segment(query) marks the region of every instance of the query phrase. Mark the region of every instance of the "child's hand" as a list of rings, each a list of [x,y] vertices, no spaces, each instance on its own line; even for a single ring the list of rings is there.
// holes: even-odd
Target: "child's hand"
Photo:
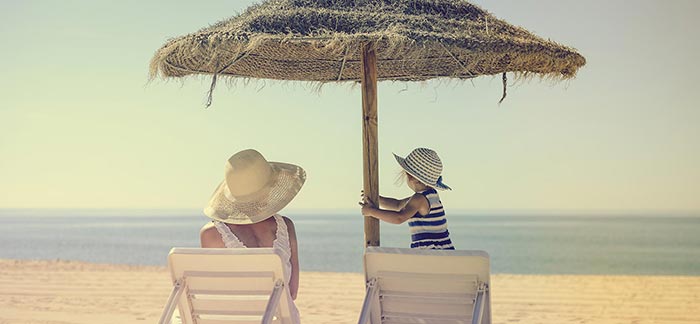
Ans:
[[[364,191],[362,189],[361,192],[361,198],[359,203],[361,206],[368,205],[373,208],[376,208],[376,204],[370,200],[367,196],[364,195]]]
[[[364,195],[364,191],[361,191],[361,199],[359,203],[360,206],[362,206],[362,214],[365,216],[370,216],[371,211],[376,208],[376,206],[368,197]]]
[[[371,213],[375,208],[371,206],[368,204],[364,204],[361,209],[362,215],[365,216],[371,216]]]

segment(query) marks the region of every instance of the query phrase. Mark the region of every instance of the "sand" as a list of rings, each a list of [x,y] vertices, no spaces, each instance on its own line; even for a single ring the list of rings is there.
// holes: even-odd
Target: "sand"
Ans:
[[[156,323],[170,291],[170,283],[166,268],[160,267],[105,265],[66,261],[34,261],[0,260],[0,324],[28,323],[35,324]],[[662,276],[593,276],[571,275],[499,275],[492,276],[493,323],[604,323],[626,323],[645,324],[649,323],[680,324],[700,323],[700,277]],[[304,323],[356,323],[364,293],[362,274],[353,273],[332,273],[302,272],[299,297],[297,301]]]

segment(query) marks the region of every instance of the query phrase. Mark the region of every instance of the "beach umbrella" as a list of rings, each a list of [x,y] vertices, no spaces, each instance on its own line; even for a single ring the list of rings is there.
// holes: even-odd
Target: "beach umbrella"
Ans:
[[[542,38],[499,19],[477,6],[462,0],[268,0],[252,6],[240,14],[193,33],[170,40],[155,53],[150,66],[151,77],[179,78],[201,74],[213,76],[206,106],[211,104],[212,94],[218,78],[248,78],[315,82],[320,84],[334,82],[361,82],[362,106],[364,181],[364,192],[373,201],[378,202],[377,115],[377,82],[385,80],[398,81],[420,81],[438,78],[468,79],[484,75],[502,75],[503,83],[502,101],[506,94],[506,71],[520,77],[535,76],[556,80],[572,79],[586,60],[573,49]],[[377,219],[365,217],[365,245],[379,246],[379,225]]]

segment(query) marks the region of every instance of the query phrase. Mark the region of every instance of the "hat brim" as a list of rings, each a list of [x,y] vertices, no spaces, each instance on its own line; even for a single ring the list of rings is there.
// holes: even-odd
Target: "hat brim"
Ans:
[[[208,205],[204,210],[205,215],[217,221],[232,224],[250,224],[257,223],[275,215],[294,199],[305,182],[306,174],[302,168],[296,165],[278,162],[268,162],[273,170],[273,176],[269,184],[252,199],[241,200],[231,196],[226,181],[222,182],[213,193]]]
[[[394,153],[394,156],[398,164],[409,174],[415,178],[420,182],[425,185],[432,187],[439,190],[451,190],[450,187],[442,183],[432,183],[423,176],[414,170],[406,163],[405,158],[398,155]]]

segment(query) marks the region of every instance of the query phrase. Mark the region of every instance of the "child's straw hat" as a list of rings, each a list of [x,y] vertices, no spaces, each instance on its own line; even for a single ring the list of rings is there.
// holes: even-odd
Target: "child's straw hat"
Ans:
[[[442,190],[451,190],[451,188],[443,183],[441,174],[443,166],[441,161],[436,152],[427,148],[417,148],[410,153],[406,158],[401,157],[395,154],[394,155],[400,166],[409,174],[424,184],[431,187]]]

